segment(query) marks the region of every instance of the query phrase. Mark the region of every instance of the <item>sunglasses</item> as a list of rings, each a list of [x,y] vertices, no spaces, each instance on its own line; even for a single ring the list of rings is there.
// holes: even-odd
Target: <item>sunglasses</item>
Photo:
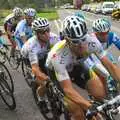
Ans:
[[[47,28],[42,30],[38,30],[39,33],[41,34],[45,34],[45,32],[49,32],[48,33],[50,32],[50,28],[49,27]]]
[[[74,44],[79,45],[77,44],[81,45],[81,44],[86,42],[86,38],[82,39],[71,39],[71,42]]]

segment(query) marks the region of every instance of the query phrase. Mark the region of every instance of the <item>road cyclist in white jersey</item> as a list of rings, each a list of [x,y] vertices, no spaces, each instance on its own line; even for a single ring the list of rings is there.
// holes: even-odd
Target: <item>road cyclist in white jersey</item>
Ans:
[[[13,10],[13,12],[6,17],[4,21],[4,29],[7,35],[9,41],[12,46],[10,54],[11,57],[12,55],[13,57],[14,53],[16,47],[16,43],[15,41],[14,34],[15,30],[18,23],[18,22],[24,18],[23,10],[21,8],[17,7],[16,6]]]
[[[23,57],[29,59],[32,68],[32,72],[36,77],[36,81],[35,81],[38,87],[37,88],[37,93],[39,97],[39,103],[37,103],[41,106],[42,104],[44,108],[45,107],[43,103],[44,102],[43,98],[44,94],[44,85],[42,88],[42,84],[44,84],[47,80],[49,77],[47,75],[45,68],[45,63],[47,55],[47,54],[50,49],[56,42],[60,40],[60,38],[55,34],[50,32],[50,28],[48,20],[45,18],[36,18],[32,23],[32,28],[34,32],[35,35],[29,39],[28,40],[23,46],[21,50],[21,53]]]
[[[105,86],[104,85],[100,79],[94,71],[85,67],[84,62],[86,57],[93,53],[95,53],[104,64],[107,69],[111,72],[116,79],[120,80],[120,78],[119,74],[120,70],[113,64],[109,61],[105,55],[105,53],[103,50],[102,46],[95,36],[92,36],[87,33],[87,28],[85,20],[82,19],[76,16],[68,16],[63,22],[63,31],[65,38],[65,39],[61,41],[56,44],[55,45],[48,54],[48,56],[46,62],[46,66],[50,68],[50,69],[54,69],[57,79],[60,83],[61,86],[65,93],[65,101],[67,102],[69,111],[70,111],[74,120],[85,120],[84,112],[89,109],[92,112],[94,112],[95,108],[88,100],[83,97],[73,88],[72,84],[72,80],[80,87],[84,88],[85,89],[93,96],[98,100],[101,100],[105,98],[106,94]],[[92,41],[95,40],[94,42]]]
[[[21,49],[24,43],[31,37],[32,37],[33,34],[31,26],[33,24],[31,24],[33,21],[36,15],[36,10],[32,8],[27,8],[24,10],[24,14],[25,16],[23,20],[22,20],[18,23],[14,34],[15,36],[16,41],[19,48],[20,49]]]

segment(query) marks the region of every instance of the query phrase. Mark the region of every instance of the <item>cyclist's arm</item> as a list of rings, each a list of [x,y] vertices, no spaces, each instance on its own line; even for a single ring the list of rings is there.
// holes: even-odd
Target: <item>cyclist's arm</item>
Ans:
[[[12,27],[8,22],[7,25],[7,31],[6,31],[9,36],[9,39],[12,39],[13,33],[11,30],[11,26]]]
[[[56,72],[56,76],[60,83],[62,88],[63,89],[65,93],[67,98],[68,98],[75,103],[79,105],[85,110],[87,110],[91,105],[89,101],[85,99],[73,88],[72,83],[69,76],[67,71],[64,65],[65,64],[60,64],[58,59],[60,58],[57,59],[57,56],[56,59],[52,59],[52,64],[54,68],[54,69]]]
[[[98,55],[98,56],[105,67],[106,69],[107,67],[107,69],[113,77],[114,78],[117,80],[120,80],[120,68],[118,67],[109,60],[105,55],[101,57],[101,56]]]
[[[38,80],[47,80],[48,78],[48,76],[44,73],[42,71],[37,63],[35,63],[31,65],[32,67],[32,71],[35,76],[36,76]]]
[[[47,80],[48,78],[48,76],[44,73],[43,72],[39,66],[39,64],[38,57],[36,53],[34,53],[34,50],[31,50],[31,52],[29,52],[29,59],[32,67],[32,71],[35,76],[36,76],[38,80]]]

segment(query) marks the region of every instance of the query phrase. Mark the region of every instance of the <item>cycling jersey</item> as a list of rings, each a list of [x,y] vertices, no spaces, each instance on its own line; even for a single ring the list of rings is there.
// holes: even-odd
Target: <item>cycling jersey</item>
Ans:
[[[6,38],[2,35],[1,37],[0,35],[0,45],[7,44],[7,42]]]
[[[36,36],[35,35],[28,40],[23,46],[21,52],[23,56],[23,57],[28,58],[29,58],[29,60],[31,64],[38,63],[39,63],[39,60],[44,59],[46,56],[51,46],[52,47],[58,40],[59,42],[60,38],[58,38],[56,34],[52,33],[50,33],[50,42],[46,43],[48,44],[42,45],[41,45],[39,41],[38,41]]]
[[[108,34],[108,38],[107,42],[103,43],[100,44],[102,44],[104,49],[106,49],[112,44],[114,44],[120,51],[120,37],[116,34],[113,32],[109,32]]]
[[[10,27],[11,28],[11,32],[14,32],[17,24],[18,22],[19,21],[15,18],[14,14],[11,14],[7,16],[4,21],[4,27],[5,31],[7,31],[7,27]]]
[[[118,35],[112,32],[109,32],[108,38],[107,47],[108,47],[112,44],[114,44],[120,51],[120,37],[118,36],[116,36]]]
[[[55,45],[51,50],[48,55],[46,62],[46,66],[52,69],[53,67],[56,73],[56,76],[59,81],[70,79],[68,72],[71,72],[72,71],[74,66],[78,64],[78,65],[83,62],[83,65],[86,58],[87,57],[92,53],[96,52],[101,53],[103,50],[103,48],[101,44],[97,39],[95,35],[91,34],[92,35],[87,35],[86,40],[87,38],[88,44],[88,48],[87,53],[88,53],[86,57],[81,59],[80,57],[79,59],[72,53],[71,52],[71,51],[67,45],[66,44],[66,40],[61,41],[56,44]]]
[[[19,47],[20,48],[22,48],[23,44],[23,41],[21,39],[22,36],[26,36],[28,40],[31,36],[32,38],[33,33],[32,32],[31,26],[28,26],[28,25],[25,19],[23,20],[22,20],[18,23],[14,34]]]

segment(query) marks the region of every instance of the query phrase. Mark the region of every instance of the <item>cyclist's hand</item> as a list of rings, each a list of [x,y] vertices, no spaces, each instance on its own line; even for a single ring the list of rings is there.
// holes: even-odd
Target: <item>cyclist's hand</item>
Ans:
[[[96,107],[98,107],[94,104],[90,107],[89,107],[86,113],[86,117],[88,118],[92,118],[92,117],[97,115],[97,111]]]

